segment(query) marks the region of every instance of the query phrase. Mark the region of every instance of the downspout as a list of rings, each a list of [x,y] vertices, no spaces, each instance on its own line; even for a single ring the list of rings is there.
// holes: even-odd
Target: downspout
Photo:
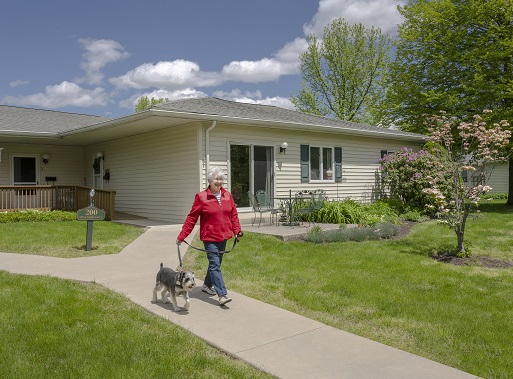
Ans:
[[[210,131],[216,127],[216,121],[212,121],[212,123],[210,127],[206,130],[205,138],[206,150],[206,168],[205,173],[207,178],[208,173],[210,164],[210,159],[209,148],[210,140],[209,135],[210,137]],[[206,179],[206,187],[208,187],[208,179]]]

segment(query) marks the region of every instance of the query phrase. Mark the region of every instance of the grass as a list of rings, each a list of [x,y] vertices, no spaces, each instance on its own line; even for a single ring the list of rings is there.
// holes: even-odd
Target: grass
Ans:
[[[229,289],[283,308],[330,325],[445,364],[485,378],[513,378],[513,345],[510,340],[513,332],[513,269],[491,269],[474,266],[455,266],[438,262],[431,258],[431,254],[453,249],[456,244],[455,232],[432,221],[417,225],[408,237],[400,240],[332,243],[322,245],[303,242],[282,242],[272,237],[247,233],[235,251],[227,255],[223,261],[223,273]],[[513,211],[504,208],[502,204],[495,203],[485,205],[479,218],[469,221],[466,232],[473,254],[503,259],[513,260]],[[201,277],[207,265],[205,257],[200,253],[189,251],[185,258],[186,265]]]
[[[22,254],[37,254],[55,257],[68,258],[99,255],[116,254],[144,232],[143,228],[127,225],[117,224],[112,222],[98,221],[93,222],[92,247],[91,251],[86,251],[86,244],[87,222],[81,221],[50,221],[48,222],[28,222],[0,223],[0,251]]]
[[[407,238],[396,240],[316,244],[304,242],[283,242],[271,237],[247,232],[234,252],[228,254],[223,261],[223,273],[229,289],[339,328],[451,366],[484,378],[513,378],[513,346],[510,340],[513,330],[513,270],[450,265],[432,260],[431,254],[452,249],[456,243],[455,234],[448,228],[431,221],[418,224]],[[11,378],[39,377],[43,378],[88,377],[166,377],[170,366],[182,377],[205,377],[256,378],[268,376],[250,366],[226,356],[171,323],[149,314],[123,297],[96,285],[51,278],[15,275],[0,271],[0,324],[0,376]],[[495,201],[483,206],[480,217],[468,222],[467,237],[474,255],[513,260],[513,212]],[[205,255],[189,249],[184,258],[184,264],[202,278],[207,266]],[[15,231],[17,238],[10,236],[14,245],[29,236],[33,243],[25,246],[27,253],[38,250],[39,238],[33,238],[34,223],[27,223],[24,228]],[[0,251],[14,251],[5,240],[7,229],[1,229]],[[95,223],[93,246],[101,240],[96,233],[101,223]],[[50,234],[53,227],[47,224],[44,229]],[[75,249],[75,257],[85,254]],[[85,230],[81,233],[85,245]]]
[[[0,351],[0,377],[12,379],[39,378],[45,379],[96,378],[273,378],[245,363],[226,355],[190,333],[168,321],[151,314],[122,296],[93,283],[84,283],[41,276],[15,275],[0,271]]]

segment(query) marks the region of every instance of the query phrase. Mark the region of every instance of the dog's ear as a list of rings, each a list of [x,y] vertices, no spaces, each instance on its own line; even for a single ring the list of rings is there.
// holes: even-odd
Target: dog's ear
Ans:
[[[182,282],[185,274],[182,270],[182,273],[181,271],[177,277],[176,285],[178,286],[182,286]]]

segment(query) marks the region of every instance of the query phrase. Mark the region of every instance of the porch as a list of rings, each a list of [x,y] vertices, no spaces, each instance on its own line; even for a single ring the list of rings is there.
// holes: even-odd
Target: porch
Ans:
[[[90,194],[91,188],[83,186],[73,186],[40,185],[36,186],[0,186],[0,212],[18,211],[25,210],[60,210],[77,211],[90,205]],[[109,191],[101,189],[95,189],[95,193],[93,199],[95,207],[104,210],[106,214],[106,219],[115,219],[115,191]]]

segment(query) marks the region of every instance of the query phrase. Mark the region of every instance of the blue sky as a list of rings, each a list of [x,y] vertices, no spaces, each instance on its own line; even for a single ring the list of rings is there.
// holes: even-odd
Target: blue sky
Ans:
[[[394,37],[397,24],[403,22],[396,6],[406,4],[405,0],[157,0],[147,2],[127,0],[0,0],[0,42],[2,51],[0,77],[0,104],[115,117],[133,113],[134,105],[141,96],[173,99],[206,96],[292,108],[289,98],[299,90],[301,78],[299,66],[299,56],[306,46],[306,36],[313,33],[320,37],[325,26],[336,18],[344,18],[351,23],[362,23],[367,27],[375,26]]]

